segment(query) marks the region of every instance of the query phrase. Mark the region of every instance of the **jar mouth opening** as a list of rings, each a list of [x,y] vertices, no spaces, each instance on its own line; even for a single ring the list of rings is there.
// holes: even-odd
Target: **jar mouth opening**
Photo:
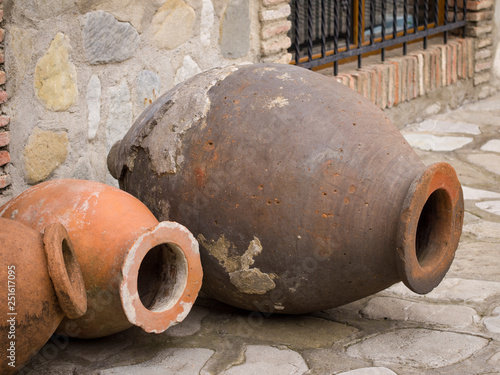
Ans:
[[[432,192],[422,208],[418,222],[415,238],[415,249],[416,255],[419,265],[423,268],[429,267],[440,260],[442,251],[446,250],[449,240],[453,233],[452,201],[448,191],[440,188]]]
[[[129,249],[122,267],[122,281],[120,287],[120,297],[125,314],[130,323],[142,327],[146,332],[161,333],[171,326],[183,320],[190,310],[196,298],[201,287],[202,273],[198,244],[191,233],[186,228],[179,224],[170,222],[161,222],[155,227],[139,237]]]
[[[396,263],[399,275],[404,283],[413,291],[420,294],[428,293],[440,283],[451,266],[461,233],[464,213],[463,193],[454,169],[448,163],[437,163],[426,168],[411,184],[403,204],[398,227],[397,240]]]
[[[173,243],[163,243],[152,248],[147,252],[141,262],[137,277],[137,286],[139,299],[145,308],[153,312],[161,312],[169,310],[179,299],[186,286],[187,278],[187,260],[181,248],[177,245]]]

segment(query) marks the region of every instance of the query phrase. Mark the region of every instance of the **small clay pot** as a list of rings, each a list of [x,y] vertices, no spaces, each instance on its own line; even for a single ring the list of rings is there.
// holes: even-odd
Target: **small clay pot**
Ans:
[[[2,352],[0,367],[0,374],[12,374],[20,370],[42,347],[52,335],[64,317],[79,318],[85,313],[87,306],[85,287],[80,267],[67,232],[61,224],[55,223],[47,225],[43,234],[15,221],[0,218],[0,279],[5,287],[0,296],[0,313],[2,317],[0,324],[0,345]]]
[[[204,272],[204,291],[215,298],[238,307],[266,312],[303,313],[331,308],[371,295],[401,280],[414,292],[427,293],[438,285],[450,267],[460,237],[464,212],[462,190],[454,169],[445,162],[426,167],[401,134],[380,109],[354,91],[318,73],[283,64],[256,64],[215,69],[199,74],[161,96],[141,114],[122,141],[113,146],[107,160],[110,171],[119,180],[120,187],[142,200],[160,220],[176,220],[189,228],[199,240]]]
[[[73,320],[63,320],[56,333],[83,338],[99,337],[112,334],[136,325],[148,332],[159,333],[183,320],[192,307],[201,286],[202,272],[197,241],[185,227],[173,222],[159,222],[144,204],[126,192],[98,182],[78,180],[52,180],[33,186],[0,208],[0,215],[18,221],[39,231],[48,224],[55,222],[63,223],[71,236],[82,270],[88,297],[88,311],[83,317]]]

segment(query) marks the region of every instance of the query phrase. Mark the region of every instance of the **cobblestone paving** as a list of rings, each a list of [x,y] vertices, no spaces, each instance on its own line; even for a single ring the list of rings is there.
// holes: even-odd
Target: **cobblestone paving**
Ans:
[[[266,375],[333,374],[355,375],[424,374],[461,375],[500,374],[500,95],[488,99],[404,128],[403,133],[426,164],[444,160],[454,166],[464,187],[466,210],[464,230],[454,263],[441,285],[426,296],[415,295],[400,283],[378,294],[339,308],[304,316],[282,316],[264,317],[260,314],[241,311],[201,297],[186,321],[160,335],[148,335],[135,328],[113,336],[96,340],[68,340],[56,338],[49,342],[31,364],[35,374],[169,374],[196,375],[222,374],[229,375],[252,374]]]

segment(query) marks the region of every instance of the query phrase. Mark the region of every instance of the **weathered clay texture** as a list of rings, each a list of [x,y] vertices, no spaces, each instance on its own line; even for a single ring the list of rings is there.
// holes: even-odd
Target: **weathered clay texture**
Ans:
[[[139,198],[159,217],[184,222],[200,241],[205,274],[204,289],[211,296],[238,307],[254,310],[290,313],[301,313],[335,307],[377,292],[400,280],[417,293],[428,293],[441,281],[451,264],[460,236],[463,217],[463,196],[455,171],[445,162],[426,167],[382,111],[353,91],[313,72],[291,66],[257,64],[212,70],[195,76],[162,96],[144,111],[121,142],[113,146],[108,159],[108,166],[123,188]]]
[[[63,335],[85,338],[106,336],[136,325],[148,332],[159,333],[183,320],[190,310],[201,286],[202,273],[197,242],[189,231],[179,224],[171,222],[159,222],[143,204],[130,195],[118,189],[97,182],[78,180],[52,180],[37,185],[27,190],[0,208],[0,216],[13,219],[39,231],[53,222],[63,223],[72,239],[83,273],[89,304],[87,313],[79,319],[62,321],[57,331]]]
[[[37,353],[53,334],[63,317],[78,318],[84,314],[87,308],[87,302],[83,277],[68,234],[61,224],[55,223],[45,227],[43,235],[28,227],[12,220],[0,218],[0,257],[1,261],[0,278],[5,282],[5,291],[0,297],[0,311],[3,317],[0,327],[0,347],[3,353],[0,362],[0,372],[7,375],[17,373],[29,359]]]

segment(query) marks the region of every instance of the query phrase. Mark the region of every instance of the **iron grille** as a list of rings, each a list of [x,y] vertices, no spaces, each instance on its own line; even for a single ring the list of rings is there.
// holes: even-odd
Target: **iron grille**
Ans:
[[[313,68],[333,62],[335,75],[337,75],[339,60],[357,56],[359,69],[361,67],[363,54],[380,50],[382,62],[385,58],[385,49],[394,45],[402,44],[403,54],[407,54],[407,42],[423,38],[423,47],[427,49],[427,38],[432,35],[442,33],[446,44],[449,30],[462,28],[465,37],[466,13],[467,9],[461,5],[459,10],[458,2],[466,4],[464,0],[291,0],[292,11],[291,15],[292,23],[291,32],[293,61],[304,68]]]

